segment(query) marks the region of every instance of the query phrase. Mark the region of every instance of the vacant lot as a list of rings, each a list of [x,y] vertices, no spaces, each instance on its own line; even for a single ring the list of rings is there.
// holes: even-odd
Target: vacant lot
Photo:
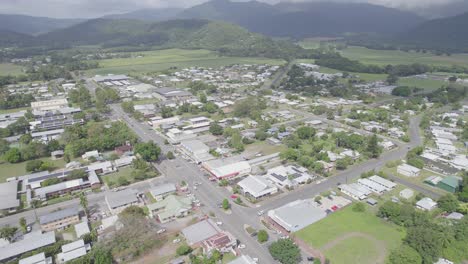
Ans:
[[[269,64],[276,65],[285,63],[281,60],[261,58],[228,57],[220,56],[215,52],[204,50],[192,50],[169,49],[163,50],[134,53],[132,58],[122,58],[99,60],[100,68],[91,70],[88,72],[91,74],[104,74],[109,73],[120,74],[154,72],[163,71],[173,67],[182,68],[195,66],[206,67],[218,67],[235,64]]]
[[[430,65],[445,66],[460,65],[468,67],[468,54],[454,54],[450,56],[437,56],[430,53],[424,53],[408,52],[392,50],[374,50],[361,47],[351,46],[341,51],[342,55],[351,59],[358,60],[367,64],[383,65],[392,64],[404,64],[421,63]]]
[[[11,75],[20,75],[22,72],[22,67],[14,64],[8,63],[0,63],[0,76]]]
[[[404,231],[400,230],[396,226],[386,223],[369,212],[354,212],[351,205],[344,209],[330,215],[326,218],[296,233],[297,236],[315,248],[321,250],[332,263],[356,263],[367,264],[384,263],[390,251],[400,245],[405,234]]]

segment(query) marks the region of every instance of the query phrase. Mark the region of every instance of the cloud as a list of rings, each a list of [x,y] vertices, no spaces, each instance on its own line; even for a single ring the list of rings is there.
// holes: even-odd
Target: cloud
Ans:
[[[117,13],[122,13],[139,9],[148,8],[189,7],[206,1],[208,0],[0,0],[0,13],[7,13],[24,14],[37,16],[60,17],[88,18]],[[320,1],[349,2],[369,3],[407,10],[434,9],[451,4],[464,2],[467,0],[282,0],[293,2]],[[258,0],[270,3],[276,3],[281,0]]]

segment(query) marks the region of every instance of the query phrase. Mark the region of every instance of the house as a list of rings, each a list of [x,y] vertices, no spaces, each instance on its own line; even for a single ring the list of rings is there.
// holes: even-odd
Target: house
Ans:
[[[422,210],[429,211],[433,209],[437,206],[437,203],[430,198],[426,197],[417,202],[416,205],[417,208]]]
[[[64,157],[64,151],[62,150],[55,150],[57,151],[52,151],[51,154],[51,158],[52,160],[56,160],[60,159]]]
[[[134,205],[139,205],[140,202],[137,196],[137,192],[135,190],[131,189],[126,189],[121,191],[108,193],[105,197],[105,200],[109,209],[113,214],[117,214],[127,207]]]
[[[81,156],[83,160],[89,161],[90,158],[98,159],[100,156],[99,152],[96,150],[92,150],[94,151],[89,151],[85,153]]]
[[[91,250],[91,245],[89,244],[85,244],[84,240],[80,239],[71,243],[66,244],[61,247],[62,252],[57,255],[57,262],[60,264],[60,263],[64,263],[71,260],[76,259],[83,256],[87,254],[87,252]]]
[[[368,178],[369,180],[374,182],[385,188],[385,190],[389,191],[393,189],[397,186],[397,184],[384,178],[377,175],[374,175]]]
[[[166,197],[170,195],[175,193],[177,190],[175,184],[171,183],[167,183],[165,184],[159,185],[150,190],[151,195],[153,196],[156,201],[160,201],[164,199]]]
[[[238,183],[238,185],[241,189],[243,194],[248,197],[255,199],[256,199],[276,193],[279,189],[263,177],[259,176],[254,176],[250,175]]]
[[[397,173],[409,177],[418,177],[421,170],[413,166],[406,164],[402,164],[397,167]]]
[[[317,162],[322,164],[323,166],[323,172],[328,173],[332,172],[334,168],[335,165],[332,163],[330,163],[325,161],[319,160],[321,161],[317,161]]]
[[[464,215],[460,213],[456,212],[453,212],[445,216],[446,219],[456,220],[460,220],[463,219]]]
[[[20,205],[20,201],[18,198],[18,181],[15,180],[4,183],[0,183],[0,210],[1,214],[11,213],[15,211]]]
[[[44,252],[38,254],[25,258],[19,260],[18,264],[53,264],[53,262],[52,257],[46,257]]]
[[[291,188],[300,184],[303,184],[310,180],[316,178],[316,176],[310,175],[307,169],[302,167],[293,165],[285,166],[282,165],[271,169],[267,170],[267,178],[276,185],[280,188]]]
[[[287,204],[283,206],[273,210],[268,211],[268,217],[287,231],[290,232],[295,232],[300,230],[305,227],[310,225],[326,217],[326,212],[323,210],[315,206],[315,202],[311,199],[306,200],[298,200]]]
[[[203,244],[204,252],[211,252],[214,250],[216,250],[222,253],[228,253],[232,251],[232,250],[236,245],[236,240],[230,233],[226,232],[221,232],[212,237],[209,238],[203,241]]]
[[[454,264],[454,262],[448,260],[443,258],[439,258],[437,262],[433,263],[436,264]]]
[[[89,226],[87,221],[84,221],[82,222],[74,225],[74,227],[76,235],[77,238],[81,238],[82,236],[90,233],[90,231]]]
[[[61,229],[80,222],[80,216],[78,208],[69,208],[67,209],[57,211],[41,216],[39,220],[41,226],[41,230],[44,232],[52,231],[57,229]]]
[[[343,184],[338,186],[341,192],[357,200],[362,200],[368,197],[371,193],[371,192],[368,188],[361,185],[354,183],[350,183],[352,184]]]
[[[192,208],[192,199],[185,197],[181,197],[173,195],[168,195],[164,200],[151,204],[147,206],[151,217],[156,218],[159,222],[164,223],[169,222],[175,219],[187,216]]]
[[[115,148],[114,151],[117,155],[121,156],[128,152],[130,152],[134,149],[133,148],[131,145],[127,144],[128,145],[123,145]]]
[[[202,167],[208,171],[211,175],[217,179],[223,179],[239,177],[249,174],[251,171],[251,167],[248,161],[237,161],[225,160],[217,159],[219,160],[214,160],[203,162]]]
[[[2,263],[19,256],[25,253],[47,246],[54,244],[56,242],[55,233],[51,232],[42,233],[41,231],[35,231],[24,235],[24,238],[21,240],[4,246],[0,246],[0,261]]]
[[[193,247],[203,247],[205,253],[208,253],[215,249],[221,252],[225,253],[231,251],[236,244],[236,240],[229,232],[223,231],[210,219],[207,219],[185,228],[181,231],[182,235],[186,238],[187,244]]]
[[[407,200],[411,198],[412,196],[413,198],[414,192],[414,191],[410,189],[406,188],[408,189],[405,189],[401,191],[400,190],[399,196]]]
[[[124,156],[120,158],[113,161],[115,169],[116,168],[120,168],[126,166],[128,166],[132,164],[133,160],[137,159],[136,158],[135,156]]]
[[[195,139],[191,140],[187,140],[181,141],[180,145],[181,147],[181,151],[188,155],[190,157],[197,163],[199,163],[207,161],[214,159],[214,157],[208,152],[210,152],[210,148],[205,144],[202,141]]]

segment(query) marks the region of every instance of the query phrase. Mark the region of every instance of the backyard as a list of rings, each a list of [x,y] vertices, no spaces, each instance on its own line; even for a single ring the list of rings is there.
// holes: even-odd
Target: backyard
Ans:
[[[359,263],[364,264],[385,263],[387,257],[391,250],[397,248],[401,243],[405,233],[402,229],[383,221],[370,212],[366,205],[367,212],[353,212],[352,205],[330,215],[324,219],[299,231],[295,235],[313,247],[320,250],[333,263]]]

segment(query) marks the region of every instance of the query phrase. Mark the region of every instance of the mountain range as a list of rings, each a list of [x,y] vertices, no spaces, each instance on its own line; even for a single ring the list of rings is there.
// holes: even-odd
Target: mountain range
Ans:
[[[84,19],[60,19],[41,17],[35,17],[22,15],[18,15],[0,14],[0,30],[4,30],[12,32],[30,35],[36,35],[71,26],[85,21]]]

